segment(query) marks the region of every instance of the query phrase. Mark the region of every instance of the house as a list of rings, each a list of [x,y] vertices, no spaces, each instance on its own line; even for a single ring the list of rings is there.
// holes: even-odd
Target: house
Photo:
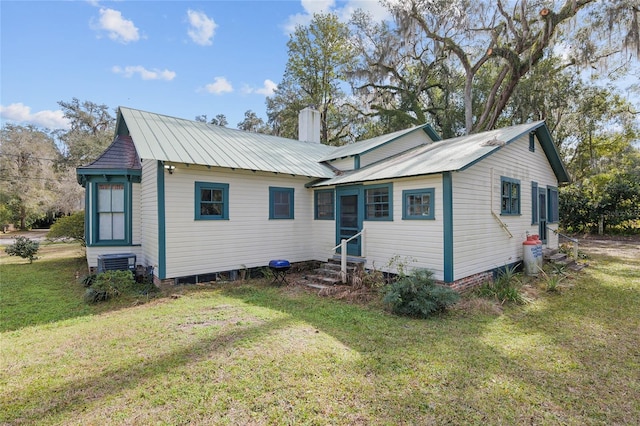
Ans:
[[[303,109],[300,127],[302,139],[316,139],[314,143],[240,131],[123,107],[118,110],[115,141],[94,163],[77,169],[78,180],[86,190],[86,234],[88,267],[96,268],[100,256],[133,252],[139,265],[153,266],[156,281],[194,279],[205,280],[218,273],[265,266],[273,259],[286,259],[293,263],[313,260],[326,262],[342,239],[352,238],[347,245],[348,255],[361,257],[367,266],[385,270],[391,258],[409,259],[409,266],[432,269],[436,279],[460,288],[485,280],[497,268],[523,261],[523,244],[528,234],[539,234],[546,247],[557,247],[557,236],[548,230],[558,227],[558,185],[569,179],[545,123],[540,121],[442,141],[429,125],[418,126],[345,146],[331,147],[318,143],[316,113]]]

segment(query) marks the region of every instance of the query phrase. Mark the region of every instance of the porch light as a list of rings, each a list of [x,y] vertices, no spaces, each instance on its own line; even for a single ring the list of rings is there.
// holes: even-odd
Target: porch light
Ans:
[[[170,173],[168,174],[173,174],[174,169],[175,171],[175,167],[174,165],[166,164],[165,163],[164,168]]]

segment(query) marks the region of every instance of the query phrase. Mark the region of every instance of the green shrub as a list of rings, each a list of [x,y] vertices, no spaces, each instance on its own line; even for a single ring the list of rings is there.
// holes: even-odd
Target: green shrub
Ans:
[[[15,243],[5,248],[5,252],[10,256],[19,256],[26,259],[29,259],[30,263],[37,259],[36,255],[39,249],[39,242],[31,240],[28,238],[23,236],[19,236],[15,239]]]
[[[433,278],[433,272],[425,269],[416,269],[411,276],[402,276],[396,281],[388,285],[382,302],[389,307],[394,314],[419,318],[426,318],[434,313],[444,311],[459,300],[460,296],[457,292],[449,287],[436,284]]]
[[[123,294],[133,294],[136,289],[136,283],[132,272],[128,271],[107,271],[97,274],[90,287],[86,290],[84,298],[87,303],[94,303],[117,297]]]
[[[520,280],[520,274],[516,272],[517,265],[515,266],[510,266],[506,265],[498,274],[496,278],[492,281],[484,284],[478,288],[477,293],[479,296],[487,298],[494,298],[502,304],[506,302],[513,302],[519,304],[525,304],[529,302],[525,295],[521,291],[522,284]]]
[[[47,239],[55,239],[59,238],[75,240],[80,242],[82,246],[86,246],[84,231],[85,231],[84,212],[80,211],[68,216],[64,216],[57,219],[55,223],[51,226],[50,230],[47,234]]]

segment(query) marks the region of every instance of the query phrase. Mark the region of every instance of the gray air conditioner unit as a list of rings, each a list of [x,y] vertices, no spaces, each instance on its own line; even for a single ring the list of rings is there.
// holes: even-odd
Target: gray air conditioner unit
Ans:
[[[97,259],[98,261],[98,273],[113,270],[128,270],[135,274],[136,266],[136,255],[132,253],[124,253],[120,254],[107,254],[99,255]]]

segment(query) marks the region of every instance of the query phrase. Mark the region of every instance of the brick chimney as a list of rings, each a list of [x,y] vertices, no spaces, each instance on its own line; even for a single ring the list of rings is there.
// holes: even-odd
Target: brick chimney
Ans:
[[[320,143],[320,112],[311,107],[307,107],[299,112],[299,127],[298,132],[300,141],[305,141],[309,142]]]

